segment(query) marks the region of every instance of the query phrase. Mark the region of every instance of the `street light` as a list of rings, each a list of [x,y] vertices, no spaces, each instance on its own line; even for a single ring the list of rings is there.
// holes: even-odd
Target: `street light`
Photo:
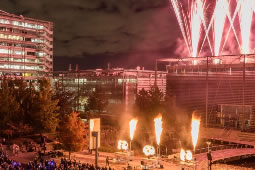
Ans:
[[[96,138],[96,143],[95,156],[95,167],[97,170],[98,164],[98,132],[94,131],[92,132],[92,136]]]
[[[208,146],[207,159],[208,157],[208,170],[211,170],[212,160],[212,155],[210,150],[210,146],[211,142],[209,141],[206,142]]]

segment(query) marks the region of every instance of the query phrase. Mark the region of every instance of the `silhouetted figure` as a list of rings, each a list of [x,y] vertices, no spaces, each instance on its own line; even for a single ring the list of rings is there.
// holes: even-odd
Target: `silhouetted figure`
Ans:
[[[106,166],[109,166],[109,157],[107,155],[106,160]]]

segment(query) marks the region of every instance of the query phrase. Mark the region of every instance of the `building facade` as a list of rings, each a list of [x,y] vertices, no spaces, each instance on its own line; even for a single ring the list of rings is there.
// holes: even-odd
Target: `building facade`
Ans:
[[[142,89],[149,90],[155,83],[155,71],[145,70],[138,67],[135,69],[130,69],[116,68],[104,70],[103,69],[87,70],[73,70],[62,72],[53,72],[52,84],[63,90],[67,90],[75,92],[79,99],[79,107],[82,111],[84,103],[83,104],[84,99],[80,96],[86,96],[85,94],[87,89],[94,89],[97,87],[103,88],[107,96],[108,102],[111,105],[116,105],[123,104],[126,111],[130,108],[129,106],[133,105],[135,100],[136,94]],[[158,71],[157,74],[157,85],[162,93],[166,94],[166,72]]]
[[[26,79],[35,79],[39,77],[52,74],[53,69],[53,23],[51,22],[33,19],[21,16],[14,15],[0,10],[0,76],[6,75],[9,76],[22,76]]]
[[[194,111],[201,117],[203,126],[207,126],[220,127],[224,128],[226,127],[236,129],[249,130],[254,131],[255,129],[255,71],[255,56],[242,56],[205,57],[197,58],[190,58],[162,60],[170,63],[167,66],[168,75],[167,76],[167,88],[176,98],[176,104],[187,112],[191,116]]]

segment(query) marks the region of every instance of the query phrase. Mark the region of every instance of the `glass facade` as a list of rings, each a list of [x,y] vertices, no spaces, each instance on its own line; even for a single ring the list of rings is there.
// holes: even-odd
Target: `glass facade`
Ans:
[[[99,87],[105,91],[106,97],[110,106],[113,105],[123,105],[124,110],[128,111],[130,107],[129,106],[134,104],[135,99],[137,92],[143,88],[148,91],[155,83],[155,71],[142,70],[128,69],[117,69],[103,70],[99,70],[86,70],[75,71],[57,72],[53,73],[52,84],[53,86],[57,86],[63,90],[74,91],[78,97],[79,95],[79,107],[81,110],[83,109],[82,104],[87,98],[86,92],[91,90],[95,90],[95,88]],[[166,88],[166,72],[158,72],[157,84],[160,90],[165,94]]]

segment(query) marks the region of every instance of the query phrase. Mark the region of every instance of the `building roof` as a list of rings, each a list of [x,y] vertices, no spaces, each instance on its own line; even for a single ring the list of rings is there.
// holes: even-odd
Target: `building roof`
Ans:
[[[239,55],[228,55],[216,56],[212,56],[196,57],[187,57],[183,58],[179,57],[178,59],[178,57],[157,59],[158,62],[184,62],[201,61],[206,61],[208,57],[209,60],[215,59],[226,60],[232,59],[230,60],[241,59],[245,56],[248,60],[249,58],[251,59],[255,59],[255,54],[241,54]]]
[[[25,20],[34,22],[38,22],[44,24],[53,24],[53,22],[42,20],[35,19],[27,17],[25,17],[21,15],[19,15],[11,14],[5,11],[1,10],[0,11],[0,15],[3,16],[15,18],[19,20]]]

